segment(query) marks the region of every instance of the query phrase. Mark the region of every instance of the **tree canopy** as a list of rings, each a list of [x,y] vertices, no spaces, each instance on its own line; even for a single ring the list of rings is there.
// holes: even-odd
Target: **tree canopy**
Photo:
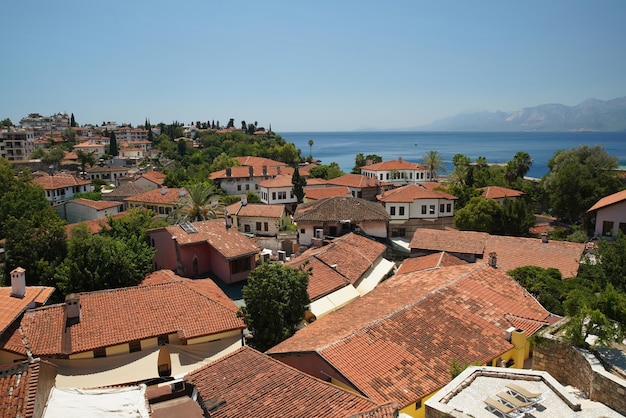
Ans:
[[[300,175],[298,167],[296,166],[293,173],[292,178],[293,192],[296,197],[298,204],[303,202],[305,194],[304,188],[307,184],[306,178]]]
[[[617,192],[621,185],[617,174],[613,171],[618,165],[617,157],[609,155],[604,148],[598,145],[591,147],[587,145],[583,145],[569,150],[557,151],[548,163],[549,173],[542,179],[542,183],[550,202],[552,214],[561,219],[571,222],[588,221],[587,210],[601,198]]]
[[[310,302],[307,290],[309,278],[309,271],[284,265],[279,263],[265,263],[250,272],[247,282],[242,291],[245,303],[240,312],[253,336],[251,343],[253,347],[261,351],[265,351],[293,335],[303,321],[306,308]]]

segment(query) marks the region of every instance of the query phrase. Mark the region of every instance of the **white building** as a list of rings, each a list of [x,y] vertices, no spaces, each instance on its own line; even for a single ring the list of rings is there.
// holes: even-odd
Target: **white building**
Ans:
[[[5,158],[10,161],[21,161],[28,160],[30,155],[35,149],[35,137],[32,129],[12,129],[0,131],[0,156]]]
[[[362,175],[378,180],[378,181],[396,185],[404,185],[418,182],[431,181],[429,172],[426,166],[419,164],[405,161],[400,158],[397,160],[393,160],[364,166],[360,168]]]

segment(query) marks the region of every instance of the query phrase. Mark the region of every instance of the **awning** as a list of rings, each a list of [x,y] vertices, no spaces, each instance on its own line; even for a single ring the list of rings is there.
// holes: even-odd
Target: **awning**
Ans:
[[[100,358],[84,359],[45,359],[59,367],[55,387],[90,388],[137,382],[158,377],[158,362],[159,346],[152,349]],[[173,377],[181,377],[190,372],[223,356],[236,350],[242,346],[241,338],[239,336],[218,341],[189,345],[167,344],[170,353]]]
[[[384,258],[381,258],[375,265],[372,271],[365,277],[361,281],[357,287],[357,290],[361,296],[371,291],[391,272],[395,265],[395,263]]]
[[[318,318],[345,305],[354,299],[360,297],[359,293],[352,285],[348,285],[340,289],[315,301],[310,304],[310,311]]]
[[[122,417],[149,418],[150,416],[145,395],[146,391],[146,385],[119,388],[93,389],[86,390],[82,389],[53,387],[50,393],[43,416],[43,418],[74,418],[93,417],[97,418]]]

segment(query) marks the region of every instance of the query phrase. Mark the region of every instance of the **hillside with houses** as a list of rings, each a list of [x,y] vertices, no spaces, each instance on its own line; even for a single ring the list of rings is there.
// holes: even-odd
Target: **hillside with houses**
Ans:
[[[601,148],[584,146],[556,153],[550,173],[540,181],[524,177],[533,159],[521,150],[502,166],[457,154],[452,172],[443,173],[439,152],[429,150],[419,163],[356,154],[354,171],[344,174],[335,163],[316,160],[312,139],[307,157],[269,128],[231,119],[225,127],[214,121],[133,126],[111,123],[78,125],[73,114],[27,115],[18,125],[4,124],[0,137],[0,416],[47,417],[65,416],[206,417],[494,417],[617,417],[626,415],[623,342],[626,329],[626,186],[614,159]],[[283,316],[300,283],[294,276],[303,277],[306,302]],[[271,286],[253,288],[260,278]],[[253,295],[263,303],[253,310]]]

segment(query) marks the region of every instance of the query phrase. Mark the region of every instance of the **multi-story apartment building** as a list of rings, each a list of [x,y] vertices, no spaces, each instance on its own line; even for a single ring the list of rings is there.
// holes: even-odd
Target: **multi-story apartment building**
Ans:
[[[35,138],[33,130],[29,129],[12,129],[0,131],[0,156],[5,158],[10,161],[21,161],[28,160],[29,156],[35,149]]]
[[[32,113],[20,120],[20,125],[25,128],[32,128],[35,132],[58,131],[62,131],[70,127],[70,117],[65,113],[60,112],[51,116],[43,116],[37,113]]]

